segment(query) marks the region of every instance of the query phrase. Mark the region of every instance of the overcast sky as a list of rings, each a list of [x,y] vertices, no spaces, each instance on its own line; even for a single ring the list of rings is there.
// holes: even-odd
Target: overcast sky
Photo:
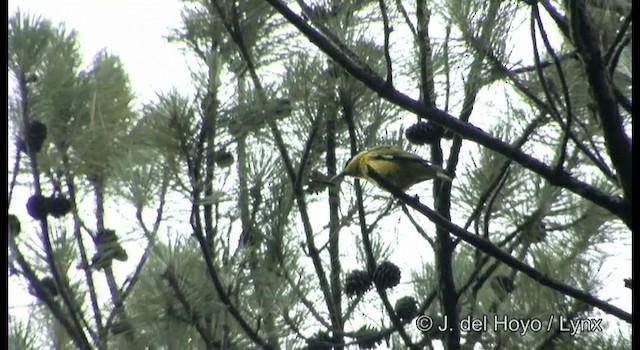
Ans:
[[[153,99],[157,91],[169,91],[173,86],[184,92],[192,93],[188,67],[178,45],[168,43],[163,37],[180,24],[180,11],[182,4],[176,0],[9,0],[8,6],[9,17],[18,10],[51,20],[53,24],[64,23],[67,30],[76,30],[79,36],[80,47],[84,57],[84,67],[88,65],[99,51],[106,47],[110,53],[120,57],[130,78],[132,89],[137,96],[136,105]]]

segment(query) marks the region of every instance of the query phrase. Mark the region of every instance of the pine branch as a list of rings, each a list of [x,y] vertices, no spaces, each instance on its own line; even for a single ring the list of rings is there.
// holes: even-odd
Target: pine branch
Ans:
[[[403,5],[401,0],[395,0],[396,6],[401,14],[407,26],[411,32],[414,39],[417,39],[417,32],[409,17],[407,12],[404,6]]]
[[[102,316],[98,302],[98,298],[92,273],[82,237],[81,228],[81,223],[77,209],[77,204],[75,185],[74,180],[70,172],[69,159],[68,154],[63,154],[62,158],[63,162],[64,176],[66,177],[67,187],[69,198],[72,204],[72,210],[74,225],[74,236],[78,245],[78,249],[83,272],[84,272],[93,313],[97,329],[98,337],[102,337],[103,327]],[[98,343],[98,339],[94,339],[100,348],[104,343],[101,339]]]
[[[424,215],[438,226],[493,257],[514,269],[523,273],[542,285],[553,289],[561,293],[582,301],[618,318],[630,323],[632,319],[631,314],[613,305],[599,299],[583,291],[556,280],[546,275],[506,253],[490,241],[472,233],[454,224],[436,212],[421,203],[416,199],[396,188],[383,177],[376,173],[373,169],[369,168],[368,175],[396,197],[406,204],[410,206]]]
[[[546,10],[548,14],[553,20],[558,28],[565,38],[570,39],[571,35],[570,34],[570,30],[568,22],[567,17],[560,13],[553,5],[550,0],[540,0],[540,2]],[[537,6],[537,3],[534,1],[532,1],[531,6]]]
[[[555,54],[543,25],[537,5],[532,6],[532,41],[534,48],[536,67],[540,66],[540,59],[536,48],[536,44],[534,20],[539,30],[547,51],[552,58],[560,81],[566,106],[566,122],[563,126],[563,137],[561,143],[561,150],[556,167],[559,172],[563,169],[566,156],[568,142],[571,136],[571,129],[574,116],[569,90],[565,74],[558,56]],[[555,91],[547,91],[552,87],[547,85],[547,81],[543,75],[542,69],[538,68],[538,72],[541,82],[551,106],[555,106],[551,101],[555,100],[549,94]]]
[[[617,173],[618,178],[624,193],[624,197],[627,202],[631,201],[632,173],[631,141],[624,131],[623,118],[619,112],[615,95],[612,86],[611,78],[607,73],[606,65],[602,57],[601,49],[594,39],[596,34],[583,1],[570,0],[567,5],[570,15],[570,24],[573,41],[583,62],[586,75],[597,106],[598,114],[604,135],[606,146]]]
[[[376,262],[372,250],[372,245],[369,236],[371,232],[367,229],[366,218],[361,185],[359,180],[355,180],[355,188],[358,213],[363,245],[366,257],[366,262],[367,270],[372,274],[376,266]],[[418,348],[411,340],[411,339],[405,331],[402,325],[389,301],[386,293],[384,289],[376,286],[380,298],[394,326],[407,347],[417,350]],[[344,114],[349,136],[351,153],[354,156],[357,152],[357,139],[355,127],[355,122],[352,114]]]
[[[451,32],[451,26],[449,23],[445,29],[446,33],[445,36],[445,40],[443,49],[444,63],[445,85],[445,101],[443,111],[448,112],[449,108],[451,93],[451,82],[450,75],[451,71],[450,64],[449,47],[449,43]]]
[[[490,53],[487,56],[499,71],[506,75],[516,88],[528,98],[543,111],[549,113],[558,123],[564,130],[566,130],[564,122],[559,118],[559,114],[552,110],[552,106],[546,103],[539,98],[528,88],[513,75],[495,56]],[[582,142],[577,137],[569,128],[569,136],[576,146],[579,149],[592,161],[594,165],[598,167],[605,176],[609,179],[615,179],[614,175],[607,165],[597,153],[593,154],[589,148]],[[548,92],[548,85],[545,78],[541,83],[543,90]]]
[[[390,38],[390,33],[394,30],[390,27],[389,22],[385,0],[379,0],[379,5],[383,21],[384,35],[384,58],[385,56],[387,74],[386,78],[386,82],[389,86],[393,87],[393,78],[392,61],[389,48],[390,46],[389,40]]]
[[[7,206],[9,209],[13,196],[13,191],[17,180],[17,176],[19,171],[21,154],[23,150],[23,148],[18,142],[16,145],[16,149],[15,162],[14,164],[12,178],[9,186],[8,201]]]
[[[362,197],[362,189],[358,180],[356,180],[355,189],[358,206],[359,218],[361,230],[363,246],[365,251],[368,269],[370,272],[374,271],[376,264],[372,250],[372,246],[369,235],[369,231],[365,229],[366,224],[365,212]],[[389,301],[388,297],[384,288],[376,285],[376,289],[381,300],[396,330],[408,348],[415,350],[420,349],[412,341],[411,339],[404,329],[403,325]]]
[[[308,248],[319,282],[330,315],[337,315],[335,311],[335,305],[333,305],[328,281],[325,274],[319,254],[314,242],[313,233],[307,209],[302,183],[296,179],[295,171],[280,131],[274,121],[270,120],[268,123],[287,174],[292,184],[294,193],[302,219],[304,231],[306,236]],[[255,88],[259,95],[260,100],[264,105],[268,100],[257,73],[254,60],[244,42],[241,29],[238,22],[238,16],[228,19],[219,0],[211,0],[211,4],[216,10],[221,18],[230,36],[236,45],[240,54],[248,67],[248,71],[254,84]],[[339,323],[335,318],[331,321],[335,324]]]
[[[328,194],[329,218],[329,249],[331,290],[333,298],[333,303],[335,311],[335,315],[330,315],[333,328],[338,328],[340,332],[344,331],[344,321],[342,307],[342,287],[340,278],[342,270],[340,261],[339,208],[340,202],[339,187],[335,186],[329,186]],[[326,118],[326,158],[325,162],[328,174],[332,176],[337,173],[336,164],[336,150],[337,146],[336,137],[336,132],[337,117],[335,113],[328,112]],[[339,99],[342,103],[343,114],[353,114],[353,104],[348,102],[350,100],[341,95]],[[344,341],[343,337],[334,333],[334,340],[340,343]],[[344,94],[340,90],[338,94]],[[338,346],[335,350],[341,350]]]
[[[178,300],[182,306],[186,314],[188,315],[190,324],[195,327],[204,342],[207,349],[213,349],[213,340],[207,329],[203,325],[201,321],[202,320],[202,316],[200,312],[190,304],[185,295],[180,288],[174,272],[172,268],[168,267],[163,276],[167,281],[169,285],[174,292]]]
[[[50,237],[49,228],[46,217],[38,221],[41,230],[40,234],[43,242],[47,263],[58,288],[64,304],[68,311],[72,323],[63,323],[67,332],[70,334],[78,346],[83,349],[88,349],[89,343],[84,330],[91,330],[86,321],[81,316],[79,312],[80,307],[70,295],[68,283],[64,283],[56,261]],[[31,121],[29,94],[27,84],[27,79],[23,71],[18,78],[19,91],[21,100],[23,130],[26,130]],[[31,166],[30,168],[33,181],[34,195],[40,196],[42,193],[40,177],[40,173],[37,160],[37,154],[28,144],[26,135],[24,136],[27,154]],[[24,261],[23,269],[28,264]]]
[[[429,33],[430,13],[425,0],[419,0],[416,4],[416,12],[418,27],[418,34],[416,39],[418,44],[419,52],[420,89],[421,93],[421,97],[426,106],[431,107],[435,107],[435,90],[433,72],[432,50]],[[448,45],[447,40],[444,45]]]
[[[536,71],[539,67],[543,70],[554,65],[556,63],[552,60],[542,61],[538,64],[516,68],[508,70],[508,75],[514,75],[531,72]],[[578,58],[576,50],[571,52],[563,53],[557,56],[559,61],[563,62],[570,59],[576,59]]]
[[[257,331],[252,328],[244,318],[236,306],[231,300],[221,280],[217,270],[213,263],[212,259],[213,255],[203,233],[203,227],[198,214],[198,207],[194,200],[192,207],[192,214],[191,223],[194,230],[194,234],[199,243],[200,248],[203,254],[207,271],[221,302],[226,306],[227,310],[243,331],[256,345],[265,350],[275,350],[274,346],[265,342],[260,336]],[[194,190],[193,199],[199,198],[199,190]]]
[[[308,310],[314,318],[317,321],[324,327],[333,331],[337,331],[339,330],[334,330],[330,324],[326,322],[324,318],[320,314],[313,305],[313,303],[306,298],[307,294],[300,290],[299,284],[292,280],[291,276],[289,274],[287,270],[283,270],[283,276],[299,299],[299,300]]]
[[[68,318],[63,310],[53,298],[37,277],[29,264],[16,246],[14,237],[10,237],[10,249],[12,256],[18,263],[21,268],[24,275],[40,298],[51,312],[56,319],[61,323],[70,336],[74,344],[80,349],[87,350],[92,349],[89,342],[81,328],[77,328],[74,323],[73,316],[76,313],[72,311],[69,312],[71,319]],[[56,282],[56,283],[61,293],[60,285]]]
[[[559,174],[556,170],[520,150],[515,149],[511,146],[468,123],[464,122],[437,108],[430,108],[402,93],[385,85],[385,80],[378,75],[367,65],[342,52],[339,46],[313,28],[279,0],[266,0],[292,24],[302,32],[308,39],[329,56],[340,64],[345,70],[383,98],[406,110],[445,126],[465,138],[475,142],[512,159],[524,167],[538,174],[555,186],[565,188],[594,203],[608,210],[623,220],[627,226],[631,225],[632,214],[630,204],[619,197],[607,194],[598,189],[563,172]]]
[[[630,12],[625,18],[617,32],[616,36],[610,45],[603,58],[606,63],[610,68],[610,74],[612,73],[612,69],[615,69],[615,65],[612,59],[614,56],[616,51],[620,47],[627,46],[624,44],[625,38],[630,38],[625,35],[631,24],[632,19],[632,15]]]

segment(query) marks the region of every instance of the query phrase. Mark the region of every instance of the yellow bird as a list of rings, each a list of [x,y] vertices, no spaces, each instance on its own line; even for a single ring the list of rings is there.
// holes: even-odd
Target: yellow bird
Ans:
[[[368,168],[372,169],[382,177],[403,191],[420,182],[432,179],[436,177],[446,181],[452,181],[452,177],[448,174],[446,170],[439,166],[431,163],[415,154],[405,151],[398,147],[394,146],[379,146],[361,152],[357,154],[348,162],[343,171],[331,179],[332,182],[337,183],[341,181],[345,175],[367,180],[381,187],[379,184],[368,175]]]

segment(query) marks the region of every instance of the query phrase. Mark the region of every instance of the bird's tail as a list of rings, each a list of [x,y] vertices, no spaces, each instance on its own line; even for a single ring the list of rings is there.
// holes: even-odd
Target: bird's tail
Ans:
[[[453,176],[448,173],[445,169],[438,167],[436,169],[436,177],[437,177],[443,180],[451,182],[453,180]]]

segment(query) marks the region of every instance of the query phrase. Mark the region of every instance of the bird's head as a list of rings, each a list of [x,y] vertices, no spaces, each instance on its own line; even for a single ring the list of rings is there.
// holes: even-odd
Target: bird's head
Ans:
[[[348,161],[347,162],[343,170],[338,174],[331,179],[332,182],[337,184],[341,182],[345,176],[350,176],[354,177],[363,178],[365,174],[362,174],[362,164],[364,164],[366,157],[366,150],[357,154]]]

